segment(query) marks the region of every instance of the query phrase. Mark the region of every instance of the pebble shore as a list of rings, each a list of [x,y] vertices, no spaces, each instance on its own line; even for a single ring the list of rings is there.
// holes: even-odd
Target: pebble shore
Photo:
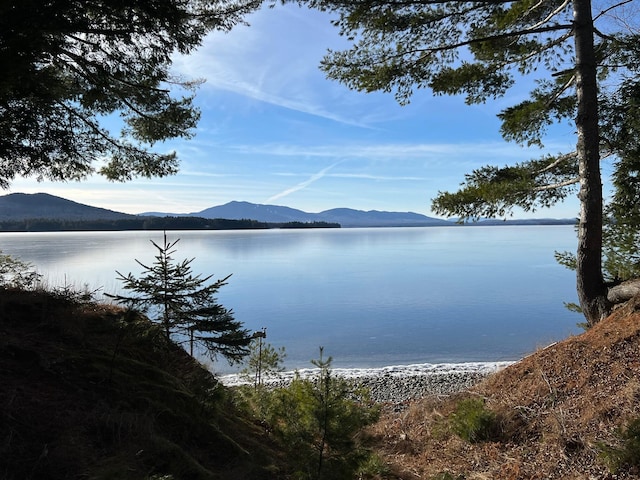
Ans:
[[[365,387],[369,392],[373,402],[398,404],[432,395],[450,395],[464,390],[471,387],[481,381],[489,375],[506,366],[512,362],[503,362],[486,365],[480,368],[476,365],[468,369],[463,368],[443,369],[427,369],[404,367],[391,369],[351,370],[335,370],[333,373],[346,379],[354,385],[354,389]],[[293,377],[293,372],[286,372],[274,377],[265,379],[264,383],[275,388],[287,386]],[[237,376],[222,377],[222,382],[230,386],[241,384]],[[298,372],[302,377],[313,378],[314,370],[304,370]]]
[[[448,395],[462,391],[476,384],[486,377],[488,373],[470,372],[454,372],[450,373],[443,373],[420,375],[397,376],[387,375],[372,377],[366,377],[350,379],[356,387],[363,387],[369,390],[371,399],[376,402],[385,403],[400,403],[432,395]]]

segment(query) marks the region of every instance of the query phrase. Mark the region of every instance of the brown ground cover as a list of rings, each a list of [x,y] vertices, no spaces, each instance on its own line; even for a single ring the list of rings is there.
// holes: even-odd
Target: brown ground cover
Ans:
[[[468,392],[445,398],[429,398],[414,402],[407,409],[400,411],[389,409],[372,431],[383,457],[392,465],[393,477],[404,479],[577,479],[615,479],[640,478],[640,473],[631,466],[612,474],[602,454],[602,445],[620,445],[619,429],[640,416],[640,298],[635,298],[588,331],[538,351],[519,362],[493,375]],[[450,418],[460,400],[466,397],[483,398],[487,409],[495,413],[500,429],[500,439],[470,444],[452,432]]]

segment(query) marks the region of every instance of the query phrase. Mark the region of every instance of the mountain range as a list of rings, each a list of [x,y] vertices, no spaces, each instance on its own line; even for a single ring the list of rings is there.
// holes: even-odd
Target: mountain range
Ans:
[[[344,227],[436,226],[452,226],[454,222],[435,218],[412,212],[365,211],[346,208],[337,208],[315,213],[310,213],[284,206],[256,204],[242,201],[232,201],[223,205],[211,207],[198,212],[182,213],[147,212],[137,215],[133,215],[90,206],[45,193],[28,194],[14,193],[0,197],[0,221],[10,221],[32,219],[73,220],[77,221],[90,220],[115,220],[136,218],[142,216],[169,217],[197,217],[210,219],[251,220],[268,223],[311,222],[320,222],[337,223]],[[486,225],[509,224],[569,224],[575,221],[571,219],[558,220],[550,219],[541,220],[519,220],[501,221],[489,220],[477,223]]]
[[[242,201],[233,201],[223,205],[211,207],[201,211],[185,214],[178,214],[154,212],[147,212],[140,215],[153,216],[192,216],[204,218],[220,218],[237,220],[248,219],[271,223],[304,222],[319,222],[338,223],[344,227],[373,227],[396,226],[422,226],[451,225],[451,222],[411,212],[364,211],[345,208],[337,208],[315,213],[310,213],[300,210],[284,206],[256,204]]]
[[[10,221],[30,219],[45,219],[83,221],[88,220],[115,220],[135,218],[137,216],[101,208],[93,207],[48,194],[42,193],[32,194],[14,193],[0,197],[0,221]]]

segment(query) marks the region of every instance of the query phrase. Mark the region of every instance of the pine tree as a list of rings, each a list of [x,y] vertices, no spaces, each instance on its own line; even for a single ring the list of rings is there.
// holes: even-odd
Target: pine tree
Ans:
[[[335,375],[332,370],[332,357],[324,357],[322,346],[319,358],[311,361],[318,371],[315,377],[307,380],[297,376],[287,388],[277,389],[273,394],[271,410],[267,422],[271,424],[276,435],[290,451],[292,463],[296,469],[296,478],[311,480],[356,478],[356,472],[371,455],[364,446],[360,435],[365,427],[375,422],[379,415],[379,407],[368,401],[368,392],[354,389],[348,381]]]
[[[96,170],[108,179],[123,181],[138,176],[148,177],[169,175],[177,172],[178,160],[175,152],[160,153],[152,146],[164,140],[192,135],[201,114],[193,103],[193,91],[201,82],[178,78],[170,72],[174,53],[188,54],[200,45],[207,34],[213,30],[228,31],[261,4],[260,0],[223,0],[219,1],[185,0],[97,0],[89,1],[61,0],[0,1],[0,157],[0,188],[8,188],[16,176],[31,176],[59,181],[84,179]],[[105,118],[120,117],[123,123],[120,133],[104,123]]]
[[[124,275],[117,271],[118,279],[123,282],[123,288],[134,293],[134,296],[108,295],[129,308],[151,313],[151,319],[161,325],[167,340],[178,339],[182,342],[188,342],[191,355],[195,345],[201,345],[213,359],[219,353],[231,363],[241,360],[249,352],[248,347],[251,340],[248,330],[242,328],[242,323],[234,319],[233,312],[218,304],[215,296],[219,289],[226,284],[231,275],[207,285],[212,276],[201,277],[192,273],[191,264],[194,258],[175,261],[172,256],[176,252],[175,247],[179,240],[169,242],[165,231],[163,245],[150,240],[157,251],[154,262],[149,266],[135,259],[143,269],[139,278],[130,273]]]
[[[265,377],[276,375],[284,370],[283,362],[286,356],[285,348],[281,347],[277,349],[269,343],[264,341],[266,337],[266,329],[254,333],[249,349],[250,351],[248,356],[245,360],[245,366],[240,373],[241,377],[247,381],[253,382],[255,390],[261,386]]]

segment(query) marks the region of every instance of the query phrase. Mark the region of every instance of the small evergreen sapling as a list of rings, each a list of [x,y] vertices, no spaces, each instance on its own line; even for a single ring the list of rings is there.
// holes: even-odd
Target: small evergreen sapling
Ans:
[[[640,416],[629,422],[627,426],[617,431],[618,445],[613,446],[602,443],[598,444],[599,456],[614,475],[626,471],[632,473],[637,473],[640,469]]]
[[[457,406],[455,411],[450,418],[450,424],[453,431],[464,440],[473,443],[478,443],[486,441],[495,441],[499,440],[501,434],[500,423],[498,416],[486,407],[483,399],[479,398],[467,398],[460,401]]]
[[[269,343],[265,342],[266,334],[266,329],[261,331],[255,332],[249,347],[249,354],[245,360],[245,366],[240,372],[241,377],[247,381],[251,381],[256,389],[261,386],[264,378],[271,376],[276,375],[284,370],[283,363],[286,356],[285,348],[281,347],[277,349]]]
[[[311,363],[319,369],[314,379],[304,379],[297,375],[289,387],[275,390],[270,418],[266,421],[271,424],[276,435],[291,452],[292,463],[296,471],[294,478],[309,480],[339,479],[356,478],[356,473],[370,459],[371,454],[362,443],[362,432],[365,427],[375,422],[379,415],[379,408],[368,401],[366,391],[355,391],[346,379],[336,376],[332,371],[332,357],[323,357],[323,350],[321,346],[320,357]]]
[[[192,273],[191,266],[193,258],[177,262],[172,257],[179,239],[172,242],[168,241],[165,232],[163,245],[150,240],[157,251],[154,262],[149,266],[136,259],[137,263],[144,269],[139,278],[130,273],[126,275],[116,271],[124,289],[133,292],[133,296],[115,295],[108,295],[126,307],[148,313],[151,309],[156,316],[151,315],[150,319],[161,325],[168,341],[174,336],[188,339],[191,356],[194,344],[202,346],[213,359],[219,353],[231,363],[239,361],[249,353],[248,346],[251,340],[248,330],[242,328],[242,323],[234,319],[233,312],[218,304],[214,294],[226,283],[231,275],[207,285],[212,276],[201,277]]]

